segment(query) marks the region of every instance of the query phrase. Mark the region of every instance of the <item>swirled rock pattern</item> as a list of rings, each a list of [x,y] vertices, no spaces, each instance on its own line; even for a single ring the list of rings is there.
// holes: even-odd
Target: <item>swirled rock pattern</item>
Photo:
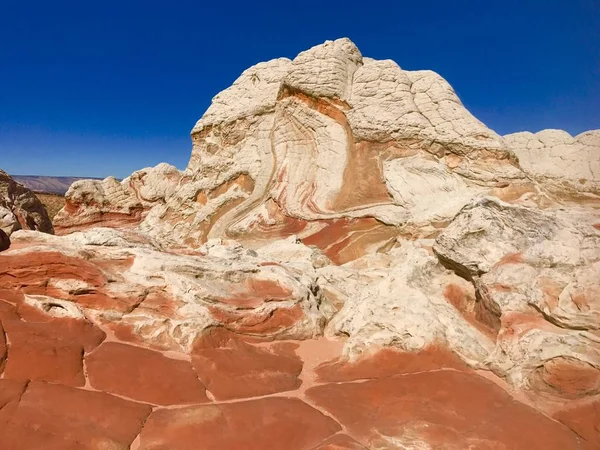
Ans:
[[[97,321],[104,323],[123,339],[146,342],[161,350],[191,351],[196,338],[211,327],[222,326],[233,331],[262,338],[305,339],[320,335],[327,319],[326,313],[320,310],[321,296],[316,294],[315,274],[305,273],[248,251],[235,242],[225,245],[210,241],[198,254],[183,255],[158,252],[150,243],[126,241],[128,237],[113,229],[98,228],[61,237],[21,231],[13,234],[13,242],[18,249],[0,254],[0,283],[4,288],[20,290],[25,296],[24,302],[44,311],[48,308],[78,317],[92,317]]]
[[[68,191],[65,207],[55,219],[56,236],[13,228],[13,209],[0,207],[0,229],[9,229],[11,247],[0,255],[0,448],[263,449],[590,449],[600,446],[600,195],[598,130],[572,137],[558,130],[500,136],[469,114],[445,79],[431,71],[405,71],[393,61],[366,59],[348,38],[312,47],[292,60],[281,58],[252,66],[214,100],[192,131],[192,155],[185,171],[166,164],[141,170],[120,182],[115,179],[76,181]]]
[[[192,130],[193,152],[187,169],[183,173],[165,164],[137,172],[120,183],[114,180],[76,182],[67,195],[67,206],[56,219],[57,232],[64,233],[97,223],[106,226],[136,226],[170,246],[200,247],[209,238],[231,238],[248,243],[294,235],[322,247],[342,263],[388,242],[395,234],[394,227],[403,225],[419,237],[436,233],[436,225],[449,219],[477,193],[508,194],[531,189],[514,155],[503,139],[470,115],[446,81],[431,71],[404,72],[395,62],[364,59],[354,44],[345,38],[306,50],[293,60],[279,59],[257,65],[244,72],[233,85],[215,97],[211,106]],[[332,235],[323,243],[322,234]]]

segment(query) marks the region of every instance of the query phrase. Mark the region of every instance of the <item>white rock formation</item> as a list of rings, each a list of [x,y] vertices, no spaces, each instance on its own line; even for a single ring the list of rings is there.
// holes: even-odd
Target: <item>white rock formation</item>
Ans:
[[[521,166],[525,172],[544,184],[546,188],[555,193],[566,195],[579,191],[600,195],[600,130],[593,130],[582,133],[574,137],[562,130],[554,130],[548,129],[537,133],[523,132],[511,134],[504,136],[505,141],[517,155]]]
[[[14,232],[12,239],[20,248],[3,252],[0,261],[0,282],[5,289],[15,284],[35,294],[27,300],[40,310],[54,298],[60,306],[64,301],[73,303],[95,322],[104,323],[119,333],[127,333],[158,348],[189,351],[196,337],[209,327],[221,326],[245,335],[273,339],[307,339],[321,334],[329,313],[319,310],[322,299],[316,288],[316,272],[303,270],[308,266],[296,267],[279,262],[275,259],[248,251],[235,242],[210,241],[201,248],[200,252],[192,255],[175,254],[158,251],[152,244],[129,233],[110,229],[97,228],[64,236],[55,236],[25,231]],[[49,266],[45,272],[35,271],[41,261]],[[312,268],[309,250],[307,265]]]
[[[185,173],[163,165],[138,172],[121,183],[111,180],[76,183],[67,195],[68,207],[56,218],[57,230],[63,234],[94,223],[106,226],[138,226],[168,247],[200,247],[207,239],[227,237],[249,242],[298,234],[301,239],[310,238],[336,220],[348,221],[343,236],[354,236],[346,244],[352,244],[374,217],[378,222],[375,240],[382,245],[394,234],[393,227],[412,224],[415,233],[426,236],[436,232],[436,222],[447,221],[477,193],[504,194],[498,190],[526,190],[526,180],[504,140],[468,113],[450,86],[438,75],[429,71],[405,72],[393,61],[375,61],[364,57],[350,40],[329,41],[299,54],[293,61],[278,59],[257,65],[245,71],[232,86],[216,96],[208,110],[192,130],[193,152]],[[140,186],[153,194],[144,193]]]
[[[491,197],[467,205],[438,238],[433,248],[443,262],[474,282],[481,306],[497,319],[498,334],[495,348],[488,360],[491,367],[514,385],[565,396],[577,396],[600,392],[600,274],[600,230],[594,226],[598,219],[597,211],[553,209],[545,211],[507,204]],[[591,379],[588,393],[573,378]],[[560,375],[568,371],[572,375]]]
[[[320,283],[325,291],[344,306],[333,318],[326,329],[328,334],[349,336],[344,350],[348,356],[354,357],[371,348],[394,346],[409,351],[418,351],[432,345],[441,344],[451,349],[475,367],[480,367],[495,346],[490,338],[469,323],[444,295],[450,285],[474,296],[473,286],[450,271],[444,269],[428,251],[411,242],[404,242],[400,247],[392,249],[388,254],[369,255],[342,266],[327,266],[319,270]]]

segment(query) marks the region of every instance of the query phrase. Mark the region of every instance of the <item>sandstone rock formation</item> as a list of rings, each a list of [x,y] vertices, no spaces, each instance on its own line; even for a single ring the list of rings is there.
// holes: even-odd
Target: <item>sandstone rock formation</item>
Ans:
[[[573,137],[563,130],[544,130],[534,134],[527,132],[516,133],[504,136],[505,140],[518,156],[522,169],[533,178],[544,184],[546,188],[558,195],[567,195],[573,192],[584,192],[598,195],[600,191],[600,185],[598,181],[600,177],[600,130],[592,130]]]
[[[294,60],[278,59],[251,67],[218,96],[192,130],[193,149],[188,167],[182,171],[165,163],[139,171],[120,182],[113,178],[75,182],[67,194],[67,204],[54,221],[58,237],[27,230],[11,231],[11,248],[0,255],[0,448],[73,448],[85,441],[89,448],[402,449],[591,449],[600,446],[600,186],[598,130],[572,137],[555,130],[499,137],[469,113],[445,80],[431,71],[405,71],[393,62],[364,58],[353,43],[343,38],[300,53]]]
[[[135,242],[117,230],[97,228],[61,237],[21,231],[13,234],[13,245],[17,250],[0,255],[0,285],[9,289],[17,289],[25,295],[24,302],[42,310],[57,311],[72,317],[87,317],[106,324],[121,339],[144,343],[158,349],[190,352],[197,337],[212,327],[222,326],[237,333],[271,339],[306,339],[320,335],[327,319],[326,313],[321,310],[322,297],[316,294],[316,273],[306,273],[255,253],[249,252],[238,244],[223,245],[210,241],[199,253],[187,255],[158,252],[149,242]]]
[[[192,130],[193,152],[186,172],[164,164],[137,172],[120,183],[114,180],[76,182],[67,194],[67,206],[55,221],[57,232],[64,233],[92,225],[113,226],[137,226],[170,247],[183,246],[197,248],[210,238],[232,238],[251,246],[263,240],[295,235],[326,250],[325,246],[335,246],[330,252],[340,263],[355,258],[367,249],[380,247],[397,234],[395,227],[402,225],[405,231],[419,236],[430,236],[476,194],[492,193],[504,197],[516,197],[514,191],[528,191],[529,185],[514,156],[502,138],[484,126],[464,108],[450,86],[438,75],[430,71],[407,72],[391,61],[376,61],[362,57],[355,45],[344,39],[321,45],[300,54],[294,61],[280,59],[256,65],[244,72],[232,86],[215,97],[210,108]],[[323,242],[323,234],[337,237]]]
[[[507,204],[493,198],[483,198],[465,207],[437,239],[434,250],[445,264],[473,280],[478,296],[479,307],[497,333],[495,350],[487,357],[492,369],[502,375],[512,384],[539,394],[568,398],[578,398],[600,393],[600,342],[597,334],[600,327],[600,235],[594,226],[597,219],[597,211],[559,210],[547,209],[543,211]]]
[[[45,209],[33,192],[16,182],[4,171],[0,170],[0,230],[9,236],[15,231],[20,229],[33,230],[49,233],[53,233],[53,227],[51,222]]]

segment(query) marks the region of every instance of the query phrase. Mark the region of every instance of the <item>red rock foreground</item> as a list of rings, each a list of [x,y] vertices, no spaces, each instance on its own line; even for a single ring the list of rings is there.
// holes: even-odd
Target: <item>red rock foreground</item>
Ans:
[[[0,449],[261,449],[352,449],[375,448],[580,449],[593,448],[593,410],[571,411],[558,416],[576,432],[515,399],[501,387],[470,370],[455,356],[443,349],[431,348],[417,354],[386,350],[350,363],[341,358],[321,363],[320,352],[335,354],[340,347],[323,338],[312,344],[268,344],[242,340],[230,332],[215,329],[197,342],[191,356],[181,353],[161,352],[116,341],[88,320],[37,315],[15,294],[4,290],[0,295],[0,348]],[[309,345],[311,350],[303,361],[301,347]]]

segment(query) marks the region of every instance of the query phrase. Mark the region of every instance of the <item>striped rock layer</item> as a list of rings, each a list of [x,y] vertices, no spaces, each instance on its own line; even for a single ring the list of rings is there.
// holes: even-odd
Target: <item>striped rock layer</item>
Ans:
[[[296,235],[309,245],[317,245],[338,262],[345,262],[386,244],[397,235],[399,225],[409,234],[421,237],[431,236],[476,194],[493,194],[509,200],[534,189],[518,165],[517,159],[503,139],[476,119],[464,107],[448,83],[432,71],[403,71],[395,62],[365,59],[351,41],[343,39],[320,45],[298,55],[294,60],[278,59],[249,68],[230,87],[216,96],[210,107],[192,130],[193,151],[188,167],[182,172],[165,164],[142,170],[121,182],[114,180],[76,182],[67,194],[67,206],[55,221],[57,233],[66,233],[93,225],[138,227],[167,246],[198,248],[210,238],[231,238],[255,247],[260,242]]]

